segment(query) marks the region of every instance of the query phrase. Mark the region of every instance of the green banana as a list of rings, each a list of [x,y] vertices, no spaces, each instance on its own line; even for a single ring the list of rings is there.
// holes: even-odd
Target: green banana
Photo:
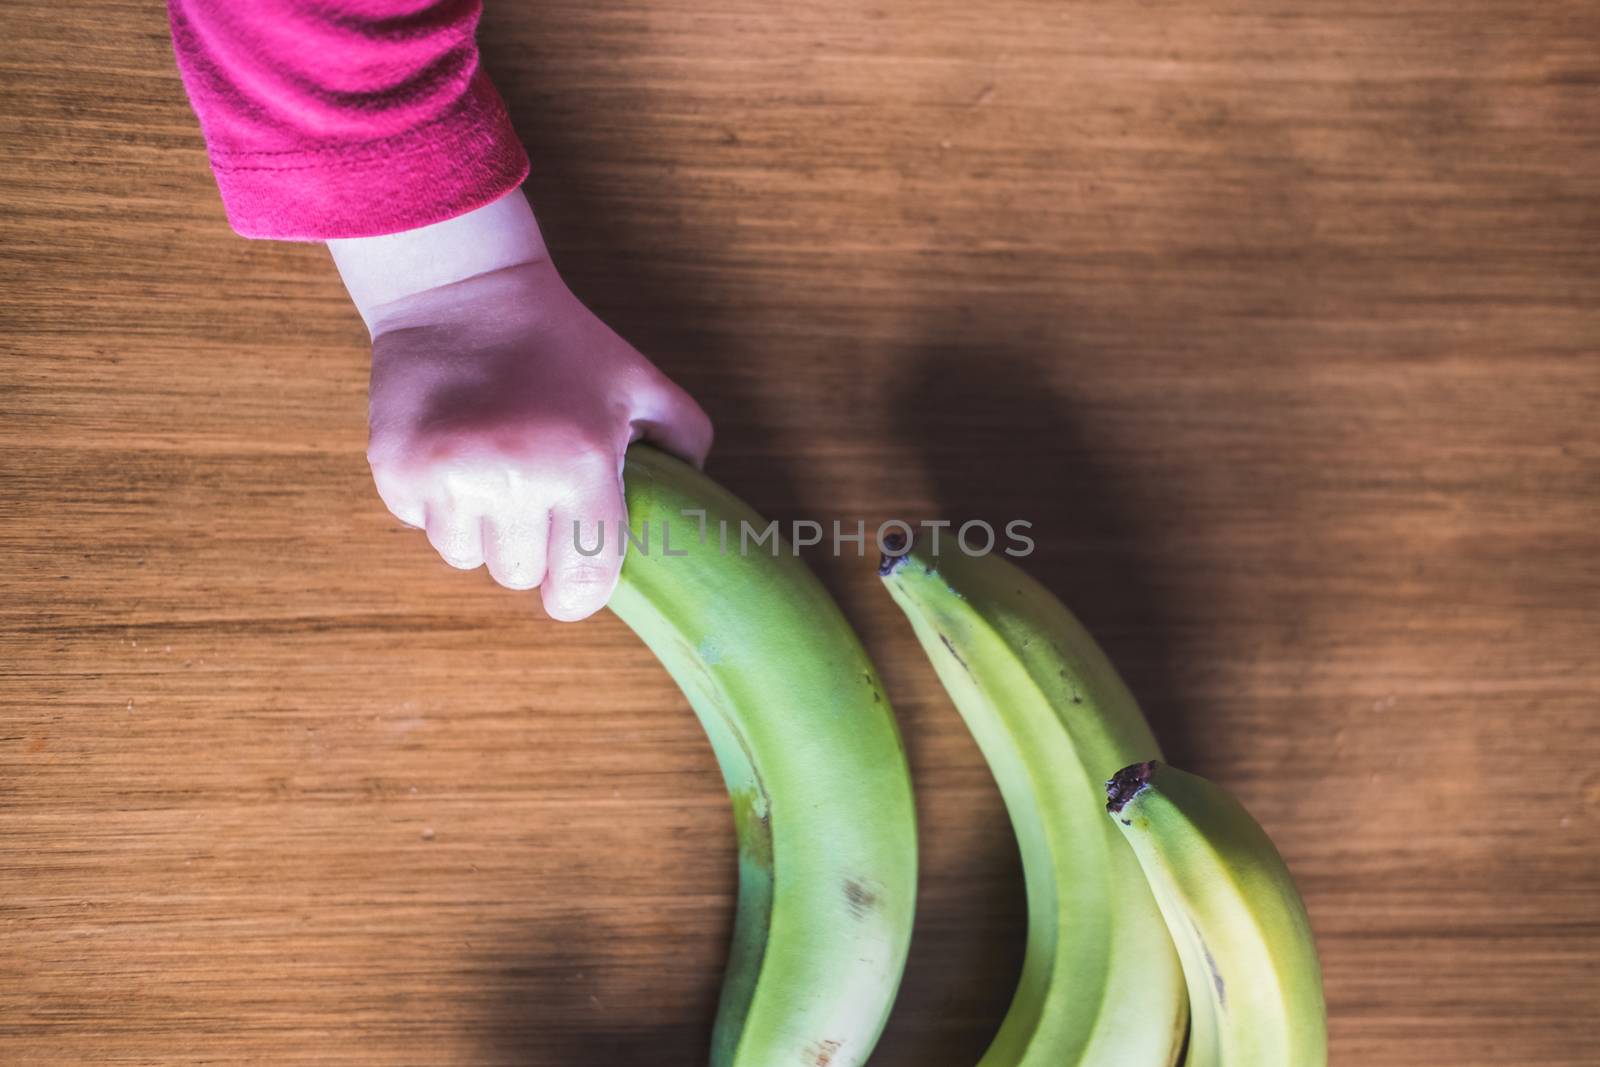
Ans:
[[[1187,1009],[1179,961],[1133,854],[1102,816],[1102,782],[1116,767],[1158,755],[1157,745],[1134,699],[1096,643],[1058,600],[1014,566],[997,556],[923,555],[902,544],[903,552],[885,558],[880,574],[907,617],[995,775],[1020,844],[1030,924],[1022,974],[1011,1006],[980,1067],[1169,1067],[1181,1051]]]
[[[1193,1017],[1186,1067],[1323,1067],[1327,1060],[1326,1014],[1318,959],[1305,908],[1282,858],[1260,826],[1230,794],[1203,778],[1148,761],[1124,768],[1107,783],[1108,810],[1137,855],[1182,957]]]
[[[628,451],[623,476],[633,537],[610,608],[657,656],[685,693],[710,739],[732,800],[739,850],[739,891],[733,940],[712,1040],[711,1063],[717,1067],[775,1067],[780,1064],[847,1067],[864,1063],[885,1025],[907,956],[915,903],[917,849],[913,796],[900,735],[874,666],[831,598],[795,554],[725,551],[721,530],[765,529],[751,509],[692,467],[652,449],[636,446]]]

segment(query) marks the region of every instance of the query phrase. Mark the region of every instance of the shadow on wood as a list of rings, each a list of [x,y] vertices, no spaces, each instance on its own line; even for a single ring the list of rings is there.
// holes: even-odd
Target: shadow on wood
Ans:
[[[1190,727],[1165,649],[1175,643],[1156,591],[1146,579],[1155,562],[1152,532],[1136,522],[1110,469],[1075,424],[1071,398],[1057,394],[1038,370],[1050,359],[1073,359],[1013,349],[981,341],[982,328],[968,325],[961,332],[972,339],[930,342],[919,365],[909,372],[894,411],[901,439],[917,442],[938,516],[956,523],[979,518],[993,526],[1003,548],[1006,523],[1019,518],[1033,523],[1027,534],[1037,543],[1031,554],[1013,561],[1060,598],[1092,633],[1133,690],[1170,760],[1183,764],[1193,751]]]

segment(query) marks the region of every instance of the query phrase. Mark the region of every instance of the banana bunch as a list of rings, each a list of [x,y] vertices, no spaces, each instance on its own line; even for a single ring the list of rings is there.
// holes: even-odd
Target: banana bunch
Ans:
[[[739,891],[733,940],[713,1034],[711,1063],[717,1067],[776,1067],[782,1063],[852,1067],[864,1063],[887,1019],[907,955],[914,911],[917,855],[914,805],[904,749],[875,669],[833,601],[794,554],[745,556],[693,531],[758,524],[752,510],[690,466],[652,449],[637,446],[628,452],[624,474],[631,526],[657,542],[629,550],[610,608],[650,647],[688,697],[712,745],[731,798],[739,849]]]
[[[1322,1067],[1326,1062],[1326,1020],[1319,965],[1305,908],[1284,863],[1268,836],[1236,799],[1208,780],[1153,761],[1121,769],[1107,784],[1107,809],[1138,857],[1183,960],[1192,1014],[1187,1067],[1233,1067],[1239,1065]]]
[[[1326,1027],[1319,968],[1306,912],[1286,868],[1267,836],[1234,799],[1203,779],[1157,764],[1158,747],[1133,697],[1094,640],[1060,602],[1015,567],[996,556],[922,556],[902,541],[879,570],[982,751],[998,783],[1020,845],[1030,925],[1022,973],[1012,1005],[979,1067],[1172,1067],[1186,1046],[1185,1067],[1325,1067]]]
[[[1013,1002],[979,1067],[1173,1067],[1183,1055],[1186,1067],[1325,1067],[1326,1027],[1319,968],[1304,908],[1278,852],[1242,807],[1215,785],[1158,763],[1161,752],[1132,695],[1095,641],[1058,600],[996,555],[925,555],[902,540],[879,569],[996,777],[1020,846],[1030,923],[1023,968]],[[749,508],[694,469],[653,449],[634,447],[624,469],[631,526],[660,539],[629,551],[610,608],[650,646],[685,693],[711,742],[732,801],[740,870],[734,935],[712,1040],[713,1067],[855,1067],[865,1062],[887,1021],[909,947],[916,890],[916,819],[905,754],[876,671],[833,601],[793,553],[745,554],[706,531],[763,527]]]
[[[1000,557],[949,553],[934,558],[910,550],[883,563],[882,578],[909,621],[996,778],[1020,846],[1030,922],[1021,977],[1013,1002],[979,1067],[1171,1067],[1183,1046],[1187,1008],[1179,960],[1134,855],[1103,815],[1103,782],[1117,767],[1157,757],[1160,749],[1129,691],[1089,634],[1052,595]]]

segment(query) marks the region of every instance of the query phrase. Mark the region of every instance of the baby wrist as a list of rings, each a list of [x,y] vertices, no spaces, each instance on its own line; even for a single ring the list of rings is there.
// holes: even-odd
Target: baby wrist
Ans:
[[[371,331],[385,307],[421,293],[478,276],[549,258],[530,205],[520,188],[490,204],[450,220],[391,235],[328,241],[328,247],[350,296]]]

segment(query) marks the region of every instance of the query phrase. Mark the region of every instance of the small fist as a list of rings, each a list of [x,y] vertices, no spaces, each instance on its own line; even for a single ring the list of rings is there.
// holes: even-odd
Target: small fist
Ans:
[[[389,307],[374,329],[368,457],[379,494],[396,518],[425,530],[431,544],[451,566],[470,570],[484,564],[497,582],[511,589],[540,588],[546,613],[560,620],[581,620],[604,606],[616,584],[622,560],[611,544],[626,517],[621,471],[627,445],[642,437],[696,464],[702,463],[713,439],[709,418],[691,398],[579,303],[547,260],[501,270],[411,296]],[[602,521],[609,537],[605,552],[580,554],[576,537],[592,549]]]

